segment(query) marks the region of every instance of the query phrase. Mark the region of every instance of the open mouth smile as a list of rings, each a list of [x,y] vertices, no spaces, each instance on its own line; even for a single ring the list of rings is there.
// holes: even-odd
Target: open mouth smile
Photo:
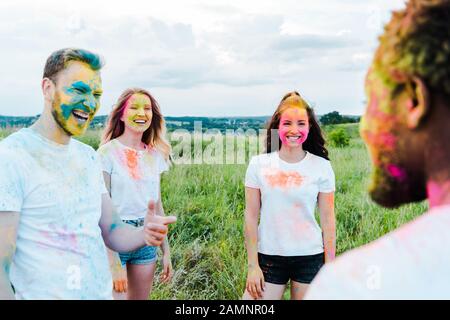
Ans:
[[[78,110],[73,110],[72,113],[75,118],[79,121],[84,122],[88,120],[89,118],[89,114],[85,112]]]
[[[291,136],[288,136],[286,137],[288,141],[292,142],[296,142],[300,139],[301,139],[302,136],[300,135],[295,135]]]
[[[139,125],[143,125],[147,123],[147,120],[143,119],[137,119],[133,120],[133,122]]]

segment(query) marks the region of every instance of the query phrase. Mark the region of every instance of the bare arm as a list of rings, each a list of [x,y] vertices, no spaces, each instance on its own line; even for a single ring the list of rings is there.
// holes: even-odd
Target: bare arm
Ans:
[[[136,250],[146,245],[159,246],[161,245],[167,233],[168,228],[167,225],[176,221],[176,217],[161,217],[155,215],[156,207],[155,202],[149,202],[149,204],[144,227],[136,228],[130,226],[122,221],[114,208],[109,194],[102,194],[102,211],[99,225],[102,231],[102,236],[107,247],[116,252],[128,252]]]
[[[334,206],[334,192],[329,193],[319,193],[318,198],[318,207],[319,209],[321,226],[323,231],[323,238],[325,258],[325,263],[331,262],[335,259],[336,251],[336,228]]]
[[[245,188],[246,207],[245,212],[245,236],[248,259],[248,267],[250,268],[258,265],[258,222],[260,210],[260,190],[252,188],[246,187]]]
[[[108,257],[110,268],[113,278],[113,289],[117,292],[126,292],[128,283],[127,282],[126,270],[121,263],[120,257],[118,253],[107,248],[108,253]],[[111,196],[111,177],[109,173],[103,172],[104,179],[106,187],[110,196]]]
[[[108,249],[108,255],[110,263],[111,270],[116,271],[118,271],[122,269],[121,267],[120,258],[117,252],[111,251],[113,250]],[[109,173],[105,172],[103,172],[104,179],[107,190],[110,196],[111,196],[111,177]]]
[[[122,222],[116,211],[114,210],[110,196],[111,192],[111,177],[108,173],[103,172],[104,179],[109,195],[102,195],[102,214],[100,222],[100,226],[102,230],[102,234],[106,245],[112,250],[118,252],[127,252],[136,250],[144,246],[143,228],[134,228]],[[112,253],[113,265],[114,265],[118,257],[117,253]],[[126,239],[127,235],[129,239]]]
[[[15,251],[16,245],[17,232],[19,221],[19,212],[0,212],[0,300],[15,299],[9,278],[9,271]]]
[[[261,298],[265,286],[264,277],[258,261],[258,223],[261,204],[260,200],[261,198],[259,189],[245,187],[246,208],[245,209],[245,239],[247,251],[248,266],[248,270],[246,288],[247,290],[253,298]]]
[[[100,227],[102,231],[102,236],[107,247],[116,252],[128,252],[137,250],[145,245],[160,246],[163,241],[168,229],[167,224],[177,221],[174,217],[158,217],[154,215],[155,205],[153,202],[151,209],[149,205],[146,221],[148,221],[144,227],[135,228],[123,222],[122,221],[113,207],[112,201],[108,194],[102,194],[102,212],[100,220]]]

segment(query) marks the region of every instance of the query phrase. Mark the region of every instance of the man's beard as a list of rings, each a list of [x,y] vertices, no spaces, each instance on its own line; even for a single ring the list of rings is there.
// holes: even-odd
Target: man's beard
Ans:
[[[69,131],[68,130],[64,125],[59,118],[61,115],[56,112],[57,111],[53,109],[52,111],[52,115],[59,127],[69,136],[73,136],[73,134]]]
[[[60,108],[61,101],[59,96],[56,92],[54,99],[52,103],[52,112],[51,112],[54,119],[60,128],[70,137],[72,137],[74,133],[71,133],[67,127],[67,120],[63,117],[61,113],[58,113],[56,108],[58,107]]]
[[[404,180],[400,180],[393,177],[387,172],[385,168],[375,167],[372,174],[371,181],[371,185],[369,189],[369,193],[373,201],[382,206],[390,208],[394,208],[407,203],[414,202],[418,202],[426,199],[426,186],[425,179],[420,177],[417,173],[416,175],[407,172]]]

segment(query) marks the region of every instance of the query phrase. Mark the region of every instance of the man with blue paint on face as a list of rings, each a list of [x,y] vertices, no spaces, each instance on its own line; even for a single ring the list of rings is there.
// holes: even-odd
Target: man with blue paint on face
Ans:
[[[31,127],[22,129],[1,141],[0,146],[0,299],[111,299],[112,285],[105,245],[114,251],[125,252],[135,250],[146,245],[159,246],[167,235],[168,224],[175,222],[176,217],[163,217],[154,215],[155,203],[149,203],[145,227],[134,228],[124,224],[114,211],[111,200],[104,185],[101,166],[96,153],[92,148],[72,138],[85,132],[99,107],[102,90],[100,71],[102,64],[99,56],[86,50],[69,48],[56,51],[49,57],[45,66],[42,84],[45,108],[39,119]]]

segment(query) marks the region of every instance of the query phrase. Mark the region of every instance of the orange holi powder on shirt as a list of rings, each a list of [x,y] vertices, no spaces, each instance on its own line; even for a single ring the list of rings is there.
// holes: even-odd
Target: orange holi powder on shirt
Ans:
[[[284,188],[300,186],[303,181],[303,178],[298,172],[294,171],[288,172],[280,171],[276,171],[274,172],[267,173],[266,172],[265,177],[269,185],[274,188],[277,187]]]
[[[140,176],[138,168],[138,156],[136,151],[128,149],[126,149],[125,152],[126,159],[126,163],[130,176],[134,179],[140,179]]]

